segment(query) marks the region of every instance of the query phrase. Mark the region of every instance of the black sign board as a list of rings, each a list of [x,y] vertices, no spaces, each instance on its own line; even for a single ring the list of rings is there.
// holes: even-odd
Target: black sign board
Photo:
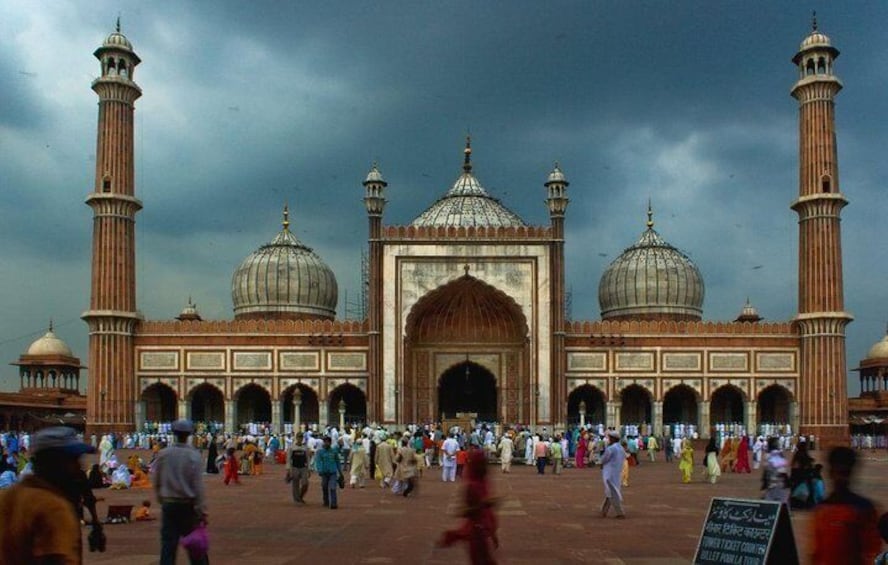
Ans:
[[[799,559],[788,511],[785,505],[774,501],[722,498],[713,498],[704,524],[694,560],[695,564],[778,565],[798,565]]]

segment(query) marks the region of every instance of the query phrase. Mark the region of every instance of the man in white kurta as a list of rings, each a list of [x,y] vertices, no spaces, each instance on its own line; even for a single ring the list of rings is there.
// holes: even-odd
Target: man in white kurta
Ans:
[[[508,433],[500,440],[499,447],[502,472],[505,473],[510,473],[510,469],[513,455],[513,442],[509,433]]]
[[[617,518],[625,518],[622,506],[621,475],[626,454],[620,443],[619,433],[615,431],[609,431],[607,437],[608,445],[604,452],[601,460],[602,476],[604,484],[605,498],[601,508],[602,517],[606,517],[611,506],[615,509]]]
[[[456,469],[457,465],[456,460],[456,454],[459,449],[459,445],[452,433],[443,443],[442,448],[442,481],[447,482],[455,482]]]

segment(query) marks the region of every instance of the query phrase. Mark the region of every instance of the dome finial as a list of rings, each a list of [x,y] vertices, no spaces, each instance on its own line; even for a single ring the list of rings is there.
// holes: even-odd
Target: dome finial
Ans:
[[[465,173],[470,173],[472,169],[471,158],[472,149],[471,148],[471,136],[469,132],[466,136],[466,146],[464,150],[464,162],[463,169]]]
[[[116,22],[116,32],[119,33],[121,32],[120,17],[120,15],[118,14]]]
[[[283,231],[289,231],[290,222],[289,221],[289,215],[288,204],[285,204],[283,211],[283,219],[282,223]]]
[[[816,10],[812,10],[812,31],[816,32],[818,29],[817,19],[816,14]]]
[[[51,317],[49,320],[48,332],[53,332],[53,321]]]
[[[648,216],[647,222],[646,224],[648,229],[652,229],[654,225],[653,216],[652,206],[651,204],[651,200],[649,197],[648,201],[647,218]]]

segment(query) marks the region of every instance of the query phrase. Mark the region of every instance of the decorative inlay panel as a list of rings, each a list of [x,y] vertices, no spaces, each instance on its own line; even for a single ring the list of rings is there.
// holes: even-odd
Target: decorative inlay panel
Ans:
[[[714,371],[749,372],[749,356],[747,352],[727,353],[720,353],[714,352],[709,354],[709,370]]]
[[[654,352],[617,352],[615,356],[616,362],[616,371],[654,371]]]
[[[567,371],[605,371],[607,368],[607,352],[579,353],[569,352],[567,362]]]
[[[208,384],[216,388],[225,396],[226,392],[225,385],[225,378],[188,378],[186,381],[186,388],[187,394],[191,394],[195,388],[203,384]]]
[[[320,392],[320,380],[317,378],[284,378],[279,380],[280,391],[281,391],[283,397],[283,391],[284,391],[294,385],[301,384],[312,389],[319,394]]]
[[[179,366],[179,353],[176,351],[142,351],[140,354],[140,361],[139,365],[141,370],[178,370]]]
[[[140,380],[140,391],[145,392],[150,387],[156,384],[161,384],[169,387],[176,393],[177,397],[179,393],[178,386],[178,378],[174,377],[159,377],[161,378],[153,377],[142,377]]]
[[[317,351],[298,352],[290,351],[282,351],[279,355],[279,366],[281,371],[320,371],[320,353]]]
[[[266,390],[272,396],[272,378],[261,378],[257,379],[249,378],[236,378],[232,380],[232,390],[235,395],[244,387],[253,384],[257,385]]]
[[[233,366],[234,370],[272,370],[272,357],[270,351],[235,351],[233,354]]]
[[[702,379],[669,379],[662,381],[662,390],[664,400],[665,396],[672,388],[683,385],[687,386],[694,390],[698,394],[702,396],[703,392]]]
[[[186,355],[186,368],[189,370],[224,370],[226,365],[225,360],[226,355],[224,351],[205,352],[201,351],[189,351]]]
[[[366,361],[366,354],[362,352],[329,352],[327,358],[327,366],[330,371],[354,370],[365,371],[367,366]]]
[[[700,371],[702,368],[702,353],[695,352],[689,353],[663,353],[663,366],[662,368],[664,372],[675,371]]]
[[[756,352],[756,370],[760,372],[792,372],[796,370],[795,361],[796,358],[794,353],[778,353]]]

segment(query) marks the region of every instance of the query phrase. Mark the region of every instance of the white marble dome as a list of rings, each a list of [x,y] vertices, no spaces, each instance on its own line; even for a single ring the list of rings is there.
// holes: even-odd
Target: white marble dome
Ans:
[[[28,348],[25,355],[32,356],[62,356],[73,357],[73,353],[69,346],[55,335],[50,324],[49,330],[41,337],[33,342]]]
[[[888,333],[882,339],[871,347],[867,355],[866,359],[884,359],[888,358]]]
[[[665,241],[653,228],[653,222],[649,220],[648,227],[637,243],[626,249],[607,269],[601,278],[599,286],[599,300],[602,319],[655,319],[698,320],[702,319],[702,308],[704,296],[704,286],[702,277],[697,267],[689,257]]]
[[[335,275],[319,256],[297,239],[290,231],[285,211],[284,227],[274,239],[246,257],[234,273],[232,280],[232,296],[235,318],[263,319],[268,318],[286,319],[335,318],[338,295],[338,288]]]

